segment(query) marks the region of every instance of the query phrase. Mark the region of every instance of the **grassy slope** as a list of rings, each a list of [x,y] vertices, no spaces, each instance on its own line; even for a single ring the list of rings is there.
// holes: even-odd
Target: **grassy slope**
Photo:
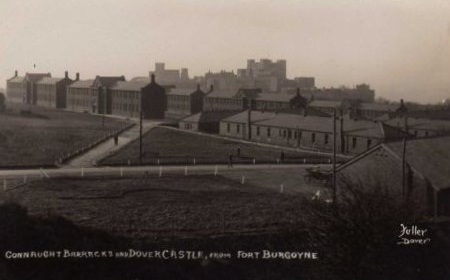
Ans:
[[[144,136],[143,143],[143,151],[145,155],[142,162],[154,164],[159,157],[161,163],[181,163],[192,162],[194,157],[197,163],[226,163],[230,154],[233,154],[235,162],[252,162],[253,158],[258,162],[276,162],[280,156],[282,149],[263,147],[251,144],[244,144],[233,141],[194,134],[162,127],[158,127],[151,130]],[[129,157],[133,163],[138,162],[139,148],[139,142],[137,141],[132,143],[114,155],[104,160],[101,164],[126,164]],[[321,157],[310,153],[305,153],[289,151],[285,151],[285,157],[287,162],[294,160],[302,161],[304,157],[312,159]],[[241,150],[241,157],[237,159],[237,149],[239,146]]]
[[[142,179],[103,180],[99,179],[81,180],[74,179],[44,180],[31,183],[29,187],[12,190],[5,193],[8,200],[18,202],[28,208],[31,214],[41,216],[50,213],[62,216],[73,221],[77,224],[103,230],[115,235],[126,236],[141,239],[147,239],[157,236],[190,236],[213,235],[225,233],[259,232],[283,230],[293,227],[301,222],[302,197],[298,195],[282,195],[269,189],[240,184],[220,176],[205,175],[201,176],[194,175],[186,177],[182,176]]]
[[[102,124],[102,117],[93,115],[40,108],[33,108],[33,114],[29,115],[21,115],[19,111],[20,107],[16,107],[6,113],[0,115],[0,166],[23,165],[52,165],[60,155],[72,152],[89,144],[101,138],[111,131],[118,129],[127,122],[120,120],[107,118],[103,129]]]

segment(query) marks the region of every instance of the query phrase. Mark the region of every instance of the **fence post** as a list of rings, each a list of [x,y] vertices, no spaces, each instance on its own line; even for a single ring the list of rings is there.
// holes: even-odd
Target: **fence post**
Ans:
[[[81,171],[81,176],[83,179],[84,175],[84,169],[82,166]]]
[[[283,193],[284,191],[284,184],[280,184],[280,193]]]
[[[218,167],[216,164],[214,174],[216,177],[218,173]]]
[[[27,182],[27,178],[25,174],[23,178],[23,183],[25,184]]]
[[[256,158],[253,158],[253,164],[256,164]]]
[[[188,167],[186,164],[185,169],[185,176],[189,175],[188,174]]]
[[[159,170],[159,176],[161,179],[162,175],[162,168],[160,165]]]
[[[123,167],[120,167],[120,176],[123,177]]]
[[[6,191],[7,187],[7,183],[5,178],[3,181],[3,190]]]
[[[306,164],[306,158],[304,158],[303,161],[304,164]]]
[[[193,160],[193,164],[195,167],[196,163],[196,158],[194,158]]]
[[[245,184],[245,176],[243,175],[241,180],[241,184]]]

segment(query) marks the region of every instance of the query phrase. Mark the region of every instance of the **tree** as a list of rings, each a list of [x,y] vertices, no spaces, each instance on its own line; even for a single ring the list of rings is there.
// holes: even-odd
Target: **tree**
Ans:
[[[323,255],[321,273],[327,272],[328,278],[335,279],[442,279],[450,273],[448,263],[450,259],[448,244],[448,240],[440,240],[433,235],[432,242],[427,246],[404,246],[397,244],[400,240],[401,224],[425,226],[431,233],[433,226],[425,221],[412,203],[400,199],[389,193],[389,189],[386,184],[379,184],[373,189],[364,188],[364,182],[354,182],[344,178],[339,178],[339,196],[336,208],[317,203],[312,205],[307,227],[310,233],[310,241]]]

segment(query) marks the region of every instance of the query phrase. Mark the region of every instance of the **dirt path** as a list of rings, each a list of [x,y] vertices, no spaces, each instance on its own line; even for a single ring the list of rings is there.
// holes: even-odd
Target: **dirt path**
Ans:
[[[75,158],[61,166],[62,169],[81,167],[88,167],[95,166],[98,161],[120,149],[134,140],[138,139],[139,135],[139,124],[136,125],[120,134],[118,138],[118,142],[116,146],[113,138],[97,146],[85,153]],[[147,120],[143,122],[143,133],[144,133],[161,123],[157,121]]]

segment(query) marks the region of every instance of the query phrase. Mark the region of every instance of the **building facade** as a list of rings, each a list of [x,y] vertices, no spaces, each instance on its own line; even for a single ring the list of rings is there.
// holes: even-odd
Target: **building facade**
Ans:
[[[247,110],[220,121],[220,134],[229,137],[249,140],[253,141],[297,148],[304,148],[330,152],[333,148],[333,118],[271,112],[253,111]],[[399,130],[379,122],[366,121],[362,120],[356,121],[348,118],[346,119],[342,118],[336,121],[336,140],[338,152],[345,154],[359,154],[382,142],[391,141],[410,136]]]
[[[67,108],[73,111],[84,112],[89,112],[96,113],[96,105],[98,101],[96,97],[91,90],[93,85],[94,80],[78,80],[73,83],[67,87]]]
[[[36,83],[42,79],[46,77],[51,77],[51,73],[26,73],[24,77],[18,76],[18,70],[15,71],[15,76],[8,80],[7,81],[7,92],[8,100],[19,103],[33,105],[37,104],[37,91]]]
[[[191,89],[177,89],[177,88],[166,91],[167,99],[167,106],[165,114],[165,118],[178,120],[197,113],[203,110],[203,101],[206,94],[201,90],[199,84],[196,90],[192,91]]]
[[[74,81],[68,77],[68,73],[66,70],[64,78],[59,78],[43,77],[40,81],[36,83],[36,105],[44,107],[57,108],[66,108],[67,104],[67,87]]]

